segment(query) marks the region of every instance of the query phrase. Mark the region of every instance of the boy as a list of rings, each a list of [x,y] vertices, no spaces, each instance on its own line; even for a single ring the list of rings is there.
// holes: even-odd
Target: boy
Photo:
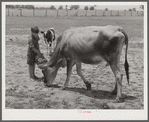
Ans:
[[[37,26],[35,26],[31,28],[31,37],[29,39],[28,44],[29,44],[27,56],[27,63],[29,66],[29,72],[30,78],[32,78],[34,80],[39,80],[39,79],[35,74],[35,62],[36,64],[35,58],[37,55],[40,56],[42,56],[42,52],[41,54],[39,46],[38,40],[39,42],[39,35],[38,37],[39,30]]]

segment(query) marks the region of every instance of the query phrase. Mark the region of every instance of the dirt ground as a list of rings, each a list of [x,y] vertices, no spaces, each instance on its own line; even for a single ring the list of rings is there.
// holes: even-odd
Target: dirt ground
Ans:
[[[101,64],[97,65],[91,65],[83,64],[82,69],[83,74],[85,78],[92,82],[92,90],[87,92],[85,85],[81,79],[77,74],[75,66],[73,68],[68,90],[63,90],[61,89],[66,79],[66,68],[60,68],[57,75],[56,79],[53,83],[59,85],[56,87],[45,87],[43,82],[34,81],[29,78],[28,67],[26,58],[28,44],[27,43],[28,38],[28,34],[25,35],[21,34],[6,34],[6,67],[5,96],[5,105],[6,109],[104,109],[108,108],[113,109],[144,109],[144,95],[143,91],[144,81],[144,61],[143,38],[141,37],[133,38],[136,40],[132,42],[132,37],[129,42],[128,60],[130,67],[130,84],[128,85],[124,69],[124,55],[125,51],[123,51],[120,64],[121,70],[124,75],[122,85],[123,83],[122,92],[122,96],[124,97],[125,101],[121,103],[115,103],[116,95],[109,93],[114,89],[115,83],[114,75],[109,66],[105,67],[106,62],[102,62]],[[41,50],[47,57],[46,46],[41,40],[40,42]],[[41,70],[36,66],[36,76],[42,76]],[[40,39],[43,40],[41,36]]]
[[[92,91],[87,91],[85,86],[81,78],[77,75],[75,65],[73,71],[69,85],[69,88],[66,90],[61,90],[66,78],[66,68],[60,68],[58,72],[57,76],[53,84],[58,84],[58,87],[48,88],[44,86],[43,82],[34,81],[29,78],[28,71],[28,67],[26,63],[27,41],[24,41],[29,37],[25,36],[20,36],[14,35],[12,36],[7,36],[6,39],[6,108],[25,109],[51,108],[60,109],[100,109],[104,108],[104,104],[107,103],[117,108],[118,106],[114,104],[116,96],[109,93],[113,90],[115,83],[114,76],[109,66],[105,67],[105,62],[98,65],[89,65],[83,64],[82,70],[84,75],[88,80],[92,82]],[[128,59],[130,66],[130,84],[128,87],[127,81],[125,75],[123,81],[123,97],[125,98],[125,102],[118,107],[118,108],[129,109],[143,109],[143,55],[143,51],[142,49],[143,43],[137,42],[133,44],[129,43]],[[124,53],[121,58],[122,58],[121,63],[121,69],[124,75],[125,74],[123,65],[124,61]],[[36,72],[37,76],[43,76],[40,70],[36,65]],[[41,49],[46,48],[45,44],[41,42]],[[43,53],[47,56],[46,50],[43,51]],[[21,39],[23,43],[19,44]]]

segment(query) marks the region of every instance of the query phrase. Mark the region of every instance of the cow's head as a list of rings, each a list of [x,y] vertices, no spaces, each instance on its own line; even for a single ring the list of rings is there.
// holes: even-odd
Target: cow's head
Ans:
[[[54,67],[47,67],[46,69],[42,70],[42,72],[44,76],[44,83],[48,86],[52,86],[52,84],[55,78],[56,78],[57,72],[60,67],[65,67],[66,65],[66,60],[64,59],[60,59],[56,64]]]
[[[43,35],[45,43],[48,43],[46,42],[51,43],[53,43],[51,42],[55,40],[55,32],[54,28],[51,28],[47,31],[40,31]]]

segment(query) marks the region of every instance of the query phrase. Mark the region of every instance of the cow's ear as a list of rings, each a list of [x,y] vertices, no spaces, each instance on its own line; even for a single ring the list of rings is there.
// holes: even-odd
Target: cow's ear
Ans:
[[[43,34],[44,32],[45,31],[41,31],[39,32]]]
[[[55,32],[54,35],[53,42],[55,39]]]

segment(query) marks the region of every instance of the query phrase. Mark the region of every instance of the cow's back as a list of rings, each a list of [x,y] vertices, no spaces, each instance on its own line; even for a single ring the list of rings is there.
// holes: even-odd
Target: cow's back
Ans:
[[[59,46],[62,53],[63,54],[67,57],[68,57],[72,58],[73,57],[78,59],[85,63],[87,63],[91,64],[95,63],[95,64],[101,61],[103,57],[101,56],[106,54],[104,53],[106,52],[107,54],[111,52],[111,51],[115,51],[116,47],[112,47],[111,40],[115,38],[116,34],[121,28],[123,27],[107,25],[109,26],[96,26],[80,27],[69,29],[65,31],[64,32],[62,35],[61,42],[60,40]],[[116,45],[117,44],[113,45],[116,46]]]

